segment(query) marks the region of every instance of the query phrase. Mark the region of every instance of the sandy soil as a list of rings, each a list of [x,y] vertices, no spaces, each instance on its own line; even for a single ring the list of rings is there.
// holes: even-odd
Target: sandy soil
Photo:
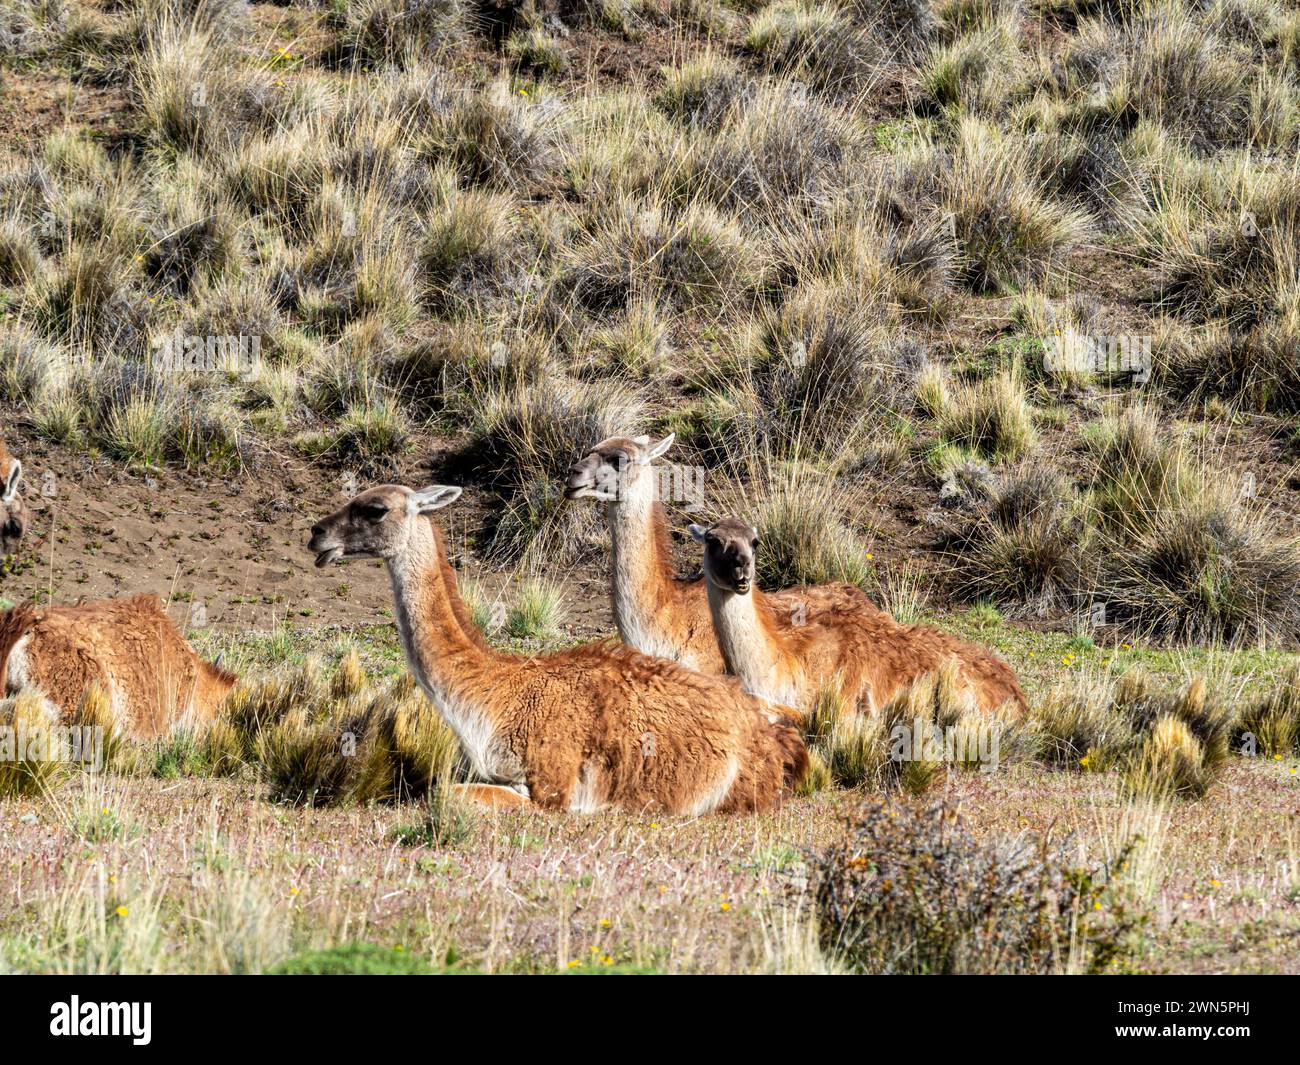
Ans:
[[[86,457],[5,428],[13,450],[24,458],[29,531],[12,572],[0,576],[0,596],[16,602],[32,599],[54,603],[151,592],[165,599],[176,622],[194,628],[265,630],[287,621],[298,627],[372,624],[390,619],[390,589],[381,564],[362,560],[317,571],[305,547],[312,523],[347,501],[345,473],[313,467],[289,454],[267,455],[248,473],[221,478],[175,470],[131,470],[109,460]],[[477,579],[490,595],[504,594],[517,573],[484,566],[473,554],[474,535],[492,501],[473,494],[444,513],[442,523],[462,579]],[[564,586],[570,604],[565,628],[575,635],[592,635],[612,629],[603,558],[577,571],[546,574]],[[392,475],[397,482],[414,485],[439,480],[428,465],[412,457]]]

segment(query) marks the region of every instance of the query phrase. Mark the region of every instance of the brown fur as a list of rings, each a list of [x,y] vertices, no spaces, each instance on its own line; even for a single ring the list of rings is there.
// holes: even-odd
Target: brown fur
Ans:
[[[725,675],[727,666],[714,631],[705,583],[699,580],[684,581],[675,576],[667,515],[661,502],[654,497],[655,475],[651,461],[669,447],[672,437],[653,444],[646,438],[615,437],[601,442],[570,469],[565,492],[570,499],[591,498],[605,503],[614,545],[614,561],[611,567],[613,605],[622,641],[646,653],[683,662],[702,673]],[[784,630],[808,618],[853,607],[865,613],[880,613],[860,589],[844,582],[791,588],[767,596],[775,624]],[[622,551],[632,552],[628,559],[619,558]],[[621,578],[630,586],[620,591]]]
[[[67,718],[75,711],[88,687],[96,683],[106,690],[126,731],[139,740],[163,734],[181,722],[209,722],[238,678],[198,657],[178,632],[155,595],[130,598],[94,601],[71,606],[38,607],[22,605],[0,614],[0,692],[16,691],[22,680],[41,689]],[[13,677],[9,662],[15,647],[24,638],[25,677]]]
[[[17,487],[21,479],[21,463],[8,452],[3,439],[0,439],[0,556],[15,553],[24,533],[26,522],[26,510],[21,491]],[[10,477],[16,474],[12,498],[4,499],[10,488]]]
[[[694,526],[692,531],[705,543],[705,573],[714,620],[729,667],[740,676],[749,690],[768,698],[782,698],[806,712],[829,683],[835,685],[847,704],[867,713],[876,711],[918,679],[956,662],[958,686],[986,713],[1004,706],[1023,714],[1026,702],[1014,671],[991,651],[925,625],[902,625],[883,612],[858,610],[852,604],[808,618],[805,626],[782,626],[767,596],[753,586],[758,534],[741,520],[728,517],[706,530]]]
[[[594,810],[605,806],[684,813],[753,811],[772,807],[803,777],[808,759],[800,735],[784,718],[788,712],[745,694],[734,680],[704,676],[678,665],[605,642],[529,658],[495,651],[470,633],[439,538],[424,515],[456,498],[457,489],[429,489],[417,494],[396,485],[368,490],[315,527],[310,545],[320,565],[342,556],[384,557],[393,580],[398,627],[414,674],[459,738],[479,777],[497,784],[526,789],[531,802],[549,809]]]

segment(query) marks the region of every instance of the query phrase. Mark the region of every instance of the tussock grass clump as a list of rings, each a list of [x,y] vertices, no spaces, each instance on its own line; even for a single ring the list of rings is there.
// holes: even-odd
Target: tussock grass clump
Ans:
[[[557,173],[567,144],[563,105],[554,96],[541,99],[512,95],[507,84],[500,83],[467,97],[443,114],[431,127],[419,145],[423,155],[449,164],[471,185],[486,185],[502,190],[527,191],[541,186]]]
[[[208,735],[209,759],[218,772],[232,772],[247,764],[267,783],[274,801],[320,805],[353,802],[392,801],[424,793],[437,776],[438,767],[453,765],[457,749],[455,738],[407,675],[383,687],[371,684],[354,655],[345,656],[333,676],[327,676],[319,661],[310,660],[236,687]]]
[[[597,207],[575,243],[564,250],[565,285],[582,305],[595,312],[626,308],[631,302],[664,296],[684,308],[705,307],[749,297],[766,276],[767,264],[764,248],[747,233],[733,216],[699,201],[678,210],[654,198],[630,199]]]
[[[848,0],[846,5],[852,16],[866,22],[873,37],[883,45],[883,51],[893,61],[900,63],[915,63],[924,55],[939,36],[943,28],[932,0]]]
[[[115,712],[108,692],[98,684],[92,684],[84,693],[80,702],[70,716],[69,724],[83,728],[96,729],[102,745],[103,766],[116,769],[129,771],[136,766],[137,751],[128,743],[129,735]]]
[[[666,67],[662,69],[663,86],[654,98],[659,109],[678,121],[705,129],[712,128],[752,92],[753,86],[730,58],[709,51],[676,67]]]
[[[142,356],[148,349],[147,324],[149,313],[145,299],[132,283],[131,272],[116,250],[104,244],[76,244],[67,250],[61,261],[38,279],[37,283],[24,293],[30,308],[30,320],[49,337],[72,345]]]
[[[1285,757],[1295,752],[1300,742],[1300,666],[1292,666],[1279,686],[1248,702],[1243,706],[1239,723],[1239,734],[1232,745],[1236,750],[1272,757]]]
[[[1248,165],[1179,164],[1176,159],[1166,164],[1150,210],[1135,220],[1135,231],[1159,271],[1155,307],[1194,323],[1224,323],[1236,333],[1247,334],[1256,327],[1281,326],[1292,336],[1300,297],[1296,276],[1300,265],[1300,184],[1292,174]],[[1266,378],[1280,360],[1268,358],[1259,371]],[[1228,365],[1228,381],[1241,371]],[[1294,370],[1289,391],[1294,401]]]
[[[1156,377],[1175,394],[1194,400],[1219,398],[1255,411],[1288,414],[1300,413],[1300,323],[1265,323],[1240,331],[1218,324],[1196,331],[1167,326],[1158,333],[1153,348]]]
[[[441,51],[461,44],[469,34],[470,17],[467,5],[460,0],[363,0],[365,2],[347,5],[343,39],[358,57],[374,65],[407,62],[437,54]]]
[[[407,449],[410,441],[410,428],[408,420],[398,404],[391,399],[382,398],[374,402],[353,404],[345,412],[334,429],[336,454],[343,457],[354,457],[367,467],[373,468],[391,461]]]
[[[955,236],[961,255],[963,281],[978,292],[1005,292],[1052,277],[1065,256],[1088,237],[1091,225],[1086,215],[1047,196],[1037,178],[1031,148],[1026,140],[1006,135],[979,119],[968,117],[959,121],[951,152],[931,146],[910,150],[896,166],[893,196],[907,215],[921,214],[925,205],[939,213],[943,224]]]
[[[430,705],[410,676],[398,680],[372,704],[371,717],[374,728],[369,754],[350,789],[350,797],[357,802],[394,801],[425,795],[430,788],[450,783],[460,755],[455,736]]]
[[[505,45],[506,54],[522,68],[545,74],[556,74],[565,70],[568,65],[568,52],[562,42],[555,36],[539,28],[520,29],[509,37]]]
[[[1202,147],[1220,144],[1226,139],[1243,140],[1249,113],[1247,53],[1217,37],[1211,24],[1196,20],[1188,6],[1175,2],[1144,5],[1127,24],[1125,47],[1127,62],[1124,78],[1129,104],[1145,117],[1159,122],[1172,133]]]
[[[752,508],[763,546],[758,561],[758,581],[762,587],[776,588],[841,581],[864,586],[875,574],[866,542],[841,516],[839,493],[834,478],[816,474],[800,467],[775,472],[759,492]]]
[[[529,555],[541,558],[570,557],[595,543],[596,516],[587,508],[565,507],[562,485],[569,466],[591,443],[616,435],[628,435],[645,423],[645,400],[638,392],[616,381],[600,380],[584,383],[568,381],[502,385],[486,389],[471,399],[480,442],[475,446],[481,469],[492,485],[507,493],[506,508],[493,533],[492,552],[509,559]]]
[[[1155,721],[1147,733],[1137,754],[1125,774],[1125,786],[1135,794],[1147,797],[1169,795],[1188,798],[1201,798],[1208,790],[1211,778],[1206,768],[1203,746],[1183,721],[1173,716],[1163,716]]]
[[[485,633],[501,626],[506,619],[506,609],[499,597],[494,599],[477,579],[466,579],[457,581],[462,600],[465,604],[476,627]]]
[[[856,714],[846,707],[841,693],[833,686],[819,692],[804,724],[805,739],[818,770],[813,776],[824,787],[833,784],[852,787],[876,782],[887,754],[883,724],[878,717]]]
[[[419,266],[427,300],[437,307],[450,307],[496,293],[517,266],[520,253],[520,222],[517,204],[509,195],[480,189],[460,190],[455,187],[453,176],[444,172],[433,184],[436,190],[433,208],[422,221],[422,244],[419,254]]]
[[[318,131],[305,124],[285,131],[247,139],[226,165],[225,190],[233,202],[279,226],[290,236],[303,237],[310,233],[313,221],[313,210],[319,203],[327,172],[325,149]]]
[[[870,85],[882,59],[877,43],[833,3],[815,3],[810,0],[776,0],[759,11],[752,20],[744,42],[747,49],[761,57],[769,69],[778,73],[806,78],[819,88],[835,92],[857,92]]]
[[[815,282],[795,290],[779,308],[762,310],[749,330],[737,337],[728,356],[707,366],[699,375],[706,395],[710,398],[717,430],[709,435],[718,461],[738,469],[758,455],[773,459],[822,460],[840,468],[869,449],[878,437],[902,373],[893,360],[897,350],[871,307],[863,305],[854,289]]]
[[[1028,841],[984,842],[976,839],[951,805],[922,806],[894,801],[870,801],[848,819],[842,837],[812,857],[819,938],[823,950],[840,959],[855,972],[884,974],[1101,972],[1127,953],[1142,919],[1112,894],[1108,871],[1075,867],[1064,849]]]
[[[524,639],[542,639],[556,635],[560,629],[565,609],[565,596],[561,587],[555,583],[544,579],[534,579],[525,582],[518,591],[514,605],[506,617],[506,631],[513,637]]]
[[[1098,468],[1090,498],[1099,525],[1109,538],[1095,575],[1096,597],[1106,601],[1108,619],[1142,633],[1179,641],[1239,643],[1264,638],[1295,639],[1300,632],[1300,610],[1292,591],[1300,577],[1300,544],[1277,533],[1275,524],[1254,497],[1245,496],[1204,461],[1193,456],[1183,442],[1167,440],[1151,412],[1136,406],[1108,422],[1093,442]]]
[[[1048,764],[1064,768],[1080,768],[1093,772],[1103,771],[1116,765],[1133,747],[1135,732],[1133,722],[1126,716],[1115,712],[1114,695],[1111,689],[1095,679],[1090,683],[1056,688],[1031,705],[1031,713],[1044,738],[1043,757]]]
[[[989,459],[1014,462],[1026,455],[1032,448],[1036,438],[1032,413],[1027,399],[1025,387],[1019,371],[1014,370],[968,384],[954,383],[946,388],[927,385],[927,402],[940,404],[936,417],[936,425],[941,439]]]
[[[21,218],[7,216],[0,220],[0,286],[22,285],[32,282],[39,274],[43,265],[43,258],[40,246],[34,234]]]
[[[682,181],[714,203],[757,216],[780,219],[796,208],[824,209],[841,199],[866,155],[865,138],[860,127],[846,111],[816,98],[787,81],[777,81],[759,86],[730,111],[722,127],[688,159]]]
[[[70,359],[65,348],[51,343],[18,323],[13,323],[0,328],[0,393],[6,400],[30,409],[41,407],[67,384]]]
[[[992,771],[1002,764],[1036,756],[1039,744],[1036,724],[1018,721],[1008,713],[982,714],[963,688],[955,666],[948,666],[936,673],[919,677],[874,714],[858,714],[844,704],[843,697],[834,686],[821,690],[805,722],[805,738],[829,780],[847,787],[866,786],[922,794],[939,780],[946,766]]]
[[[1156,692],[1150,678],[1140,671],[1132,671],[1121,679],[1116,689],[1115,704],[1117,709],[1130,717],[1139,732],[1149,732],[1161,718],[1171,717],[1182,723],[1201,746],[1202,762],[1207,770],[1215,769],[1226,760],[1239,714],[1239,705],[1216,692],[1212,693],[1203,674],[1194,676],[1177,693]]]
[[[1028,465],[1011,472],[997,485],[984,513],[974,527],[961,536],[958,544],[962,592],[974,599],[990,599],[999,604],[1022,604],[1032,612],[1043,613],[1072,600],[1085,564],[1082,557],[1083,526],[1071,503],[1073,494],[1053,470]]]
[[[142,263],[146,275],[154,285],[183,297],[200,281],[214,282],[224,275],[238,273],[243,260],[238,220],[231,206],[221,203],[206,203],[195,197],[175,203],[151,229],[149,244]]]
[[[4,799],[45,794],[66,770],[66,763],[59,759],[55,733],[60,723],[59,709],[33,689],[26,689],[0,702],[0,724],[3,728],[3,745],[13,744],[13,749],[0,751],[0,798]]]
[[[217,385],[200,383],[160,372],[153,364],[109,356],[98,359],[80,358],[73,362],[67,373],[52,377],[34,427],[46,437],[70,443],[93,443],[118,460],[144,466],[158,466],[173,460],[195,467],[206,465],[240,467],[250,459],[244,416]]]
[[[401,825],[393,831],[393,839],[405,846],[426,846],[440,849],[457,847],[472,838],[482,820],[481,812],[469,802],[458,796],[454,787],[445,783],[445,773],[430,791],[424,804],[421,818],[414,823]]]
[[[927,63],[922,76],[923,87],[940,106],[961,109],[972,113],[997,114],[1020,86],[1022,76],[1019,67],[1018,30],[1013,22],[999,22],[962,35],[950,44],[936,49]]]
[[[1133,670],[1113,683],[1094,679],[1055,689],[1031,708],[1031,714],[1044,739],[1043,753],[1048,764],[1098,773],[1116,768],[1123,773],[1126,787],[1140,795],[1200,798],[1207,792],[1239,733],[1241,706],[1218,692],[1211,692],[1203,676],[1192,677],[1178,692],[1158,690],[1145,674]]]
[[[672,352],[670,344],[670,321],[652,299],[642,299],[633,302],[621,317],[610,324],[598,327],[587,337],[591,371],[597,373],[624,374],[635,378],[654,379],[665,369]]]

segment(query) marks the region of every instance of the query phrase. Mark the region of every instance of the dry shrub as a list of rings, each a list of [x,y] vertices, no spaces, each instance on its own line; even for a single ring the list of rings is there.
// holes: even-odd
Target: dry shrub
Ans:
[[[988,842],[977,838],[952,806],[872,800],[848,819],[841,837],[812,858],[819,939],[823,950],[844,961],[854,972],[878,974],[1045,973],[1069,971],[1102,972],[1127,955],[1144,920],[1111,891],[1111,871],[1074,866],[1064,846],[1026,840]]]

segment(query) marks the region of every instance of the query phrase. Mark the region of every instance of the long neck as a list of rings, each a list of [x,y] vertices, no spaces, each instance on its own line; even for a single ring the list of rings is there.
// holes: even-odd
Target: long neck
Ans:
[[[729,671],[738,677],[748,692],[776,702],[793,703],[797,696],[789,663],[789,653],[775,626],[772,613],[758,588],[743,596],[721,588],[706,577],[708,601],[718,642]]]
[[[502,658],[465,633],[444,580],[441,550],[431,522],[416,521],[405,551],[387,562],[394,597],[395,617],[402,645],[414,677],[457,736],[478,773],[491,780],[511,775],[504,770],[497,743],[504,711],[491,702],[491,686],[483,683],[486,669],[503,667]],[[455,582],[447,569],[446,582]]]
[[[612,541],[612,597],[617,626],[624,641],[639,647],[646,639],[670,633],[673,596],[672,560],[668,545],[667,522],[662,505],[655,497],[653,468],[640,466],[635,475],[627,477],[621,498],[606,505]]]

